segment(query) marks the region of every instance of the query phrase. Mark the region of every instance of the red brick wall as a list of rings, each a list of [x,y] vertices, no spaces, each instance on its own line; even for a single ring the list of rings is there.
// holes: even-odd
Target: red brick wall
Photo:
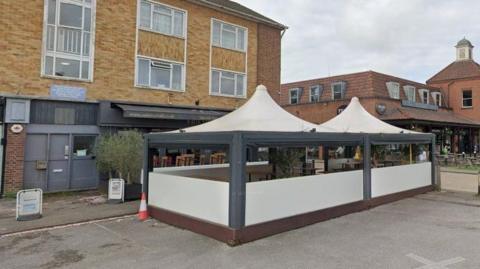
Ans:
[[[24,157],[24,146],[26,138],[26,129],[19,133],[13,133],[10,129],[13,124],[6,124],[7,131],[6,140],[5,171],[4,178],[5,182],[4,186],[5,188],[5,192],[14,192],[19,190],[23,188],[23,179]]]
[[[441,88],[442,92],[444,93],[445,99],[454,112],[473,120],[480,121],[480,79],[460,79],[455,81],[449,81],[436,83],[432,83],[429,85],[435,86]],[[470,108],[463,108],[463,97],[462,93],[464,89],[467,90],[472,90],[472,98],[473,106]]]

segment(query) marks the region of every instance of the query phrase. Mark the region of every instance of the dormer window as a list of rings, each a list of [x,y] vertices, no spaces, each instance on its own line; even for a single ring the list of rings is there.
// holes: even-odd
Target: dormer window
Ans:
[[[387,89],[389,94],[390,98],[396,99],[400,99],[400,84],[396,82],[386,82]]]
[[[419,93],[421,100],[421,102],[425,104],[429,104],[429,90],[427,89],[419,89]]]
[[[323,89],[324,88],[320,85],[315,85],[310,87],[310,102],[312,103],[319,102],[320,100],[320,99]]]
[[[442,101],[442,96],[441,92],[432,92],[431,94],[434,104],[438,106],[439,107],[441,107]]]
[[[346,86],[346,82],[342,81],[338,82],[336,82],[331,84],[332,96],[332,100],[338,100],[343,99],[345,98]]]
[[[300,88],[294,88],[289,90],[289,104],[297,104],[299,103],[300,95]]]
[[[406,96],[408,101],[415,102],[416,98],[415,93],[415,88],[414,86],[407,85],[403,86],[403,87],[405,95]]]

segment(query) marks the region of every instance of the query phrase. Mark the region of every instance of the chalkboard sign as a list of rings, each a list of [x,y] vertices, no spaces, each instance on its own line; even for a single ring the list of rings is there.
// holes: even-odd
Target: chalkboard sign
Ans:
[[[16,219],[19,221],[31,220],[40,218],[42,215],[42,211],[43,193],[42,189],[34,189],[20,190],[17,194],[17,202]]]

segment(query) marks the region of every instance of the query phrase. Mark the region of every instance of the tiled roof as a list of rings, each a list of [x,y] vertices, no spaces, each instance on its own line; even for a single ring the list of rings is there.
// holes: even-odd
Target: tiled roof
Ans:
[[[435,111],[420,109],[404,107],[397,107],[386,111],[384,115],[380,116],[379,118],[386,121],[407,120],[412,120],[443,123],[448,123],[457,125],[480,126],[480,122],[468,119],[453,112],[448,110],[442,110]]]
[[[228,0],[189,0],[199,4],[203,4],[214,8],[221,9],[234,13],[241,16],[256,20],[281,29],[287,29],[288,27],[265,16],[236,2]]]
[[[480,77],[480,65],[472,60],[465,60],[463,61],[456,61],[452,63],[439,72],[428,80],[427,79],[427,83],[430,83],[440,81],[445,81],[449,80],[467,78]]]

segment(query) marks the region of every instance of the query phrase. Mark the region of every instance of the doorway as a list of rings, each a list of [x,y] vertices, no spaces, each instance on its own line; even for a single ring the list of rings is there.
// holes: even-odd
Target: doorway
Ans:
[[[47,192],[52,192],[70,190],[89,189],[96,188],[98,184],[98,173],[96,169],[94,150],[97,134],[27,134],[25,148],[24,171],[24,188],[40,188]]]

